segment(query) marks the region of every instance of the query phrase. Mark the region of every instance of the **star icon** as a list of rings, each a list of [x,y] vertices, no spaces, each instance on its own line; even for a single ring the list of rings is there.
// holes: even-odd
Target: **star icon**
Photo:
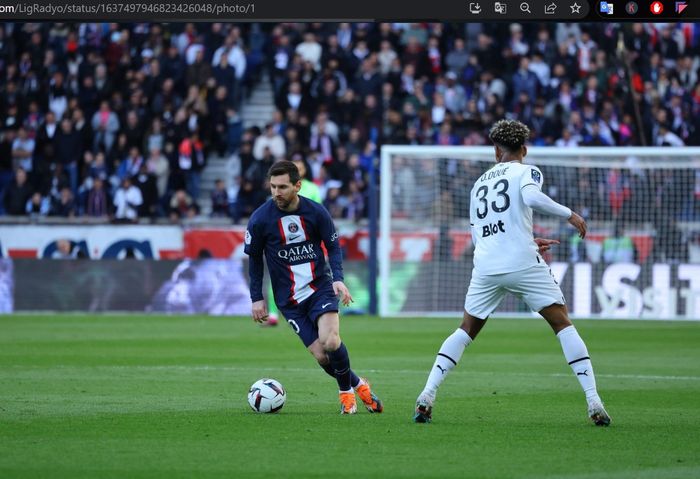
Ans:
[[[580,14],[581,5],[575,3],[572,5],[570,5],[572,15],[574,13],[578,14],[579,12]]]

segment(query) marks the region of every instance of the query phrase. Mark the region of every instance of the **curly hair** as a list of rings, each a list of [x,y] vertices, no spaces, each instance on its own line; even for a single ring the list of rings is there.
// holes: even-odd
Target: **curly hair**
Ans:
[[[494,124],[489,133],[489,138],[493,143],[502,148],[512,152],[519,150],[526,142],[530,135],[530,130],[526,125],[516,120],[500,120]]]

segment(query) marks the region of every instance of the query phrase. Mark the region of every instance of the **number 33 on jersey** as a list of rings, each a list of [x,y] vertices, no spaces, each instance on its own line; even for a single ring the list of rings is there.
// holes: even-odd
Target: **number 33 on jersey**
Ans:
[[[475,245],[474,268],[482,274],[498,274],[525,269],[537,264],[538,257],[537,248],[533,240],[532,209],[525,205],[521,193],[521,188],[532,183],[541,190],[543,181],[542,173],[537,167],[516,162],[497,163],[482,175],[475,183],[470,196],[470,218],[472,238]]]

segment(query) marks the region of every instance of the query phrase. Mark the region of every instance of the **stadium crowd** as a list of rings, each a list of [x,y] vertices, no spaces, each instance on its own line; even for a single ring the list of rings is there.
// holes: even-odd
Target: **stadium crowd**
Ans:
[[[485,145],[490,124],[503,117],[515,118],[531,126],[531,144],[567,147],[652,145],[661,146],[700,145],[700,26],[693,24],[595,24],[305,23],[253,24],[201,23],[174,24],[140,23],[0,23],[0,210],[5,215],[102,217],[128,222],[144,217],[169,217],[174,221],[199,214],[201,176],[210,155],[235,156],[238,166],[235,179],[221,179],[212,193],[212,215],[231,216],[238,223],[266,199],[265,174],[271,164],[282,157],[305,163],[307,179],[319,186],[320,198],[335,218],[359,219],[366,216],[368,176],[382,144]],[[575,197],[552,196],[575,207],[586,206],[590,215],[624,216],[625,204],[646,188],[646,198],[659,198],[672,180],[661,174],[641,181],[624,170],[611,169],[575,179],[577,187],[566,189],[567,175],[550,176],[556,191],[575,191]],[[270,77],[276,110],[265,127],[244,128],[239,112],[242,103],[262,77]],[[669,203],[671,217],[700,215],[700,174],[684,179],[673,192],[681,201]]]

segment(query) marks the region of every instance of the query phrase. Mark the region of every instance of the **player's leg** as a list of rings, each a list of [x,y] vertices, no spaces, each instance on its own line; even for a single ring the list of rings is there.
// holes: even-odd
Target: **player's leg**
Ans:
[[[489,315],[493,312],[500,302],[505,292],[494,277],[480,276],[474,273],[471,280],[465,300],[465,309],[461,325],[442,344],[437,355],[423,390],[417,400],[414,421],[419,423],[430,422],[432,418],[432,409],[438,389],[449,373],[457,364],[460,360],[466,347],[474,340],[484,325]]]
[[[326,352],[321,345],[318,334],[318,330],[315,323],[308,318],[306,307],[296,306],[291,308],[285,308],[279,312],[286,318],[287,322],[303,343],[309,352],[316,360],[321,368],[331,377],[335,379],[335,373]],[[359,378],[354,375],[355,384],[359,383]]]
[[[566,360],[571,367],[583,390],[588,404],[588,415],[595,424],[601,426],[608,426],[611,421],[610,417],[604,407],[597,390],[593,366],[586,346],[575,327],[569,319],[566,305],[558,304],[552,304],[539,311],[552,328],[560,342]]]
[[[354,393],[356,392],[369,412],[382,412],[383,408],[382,402],[374,395],[368,381],[357,376],[350,367],[350,361],[347,349],[340,338],[339,331],[338,299],[330,285],[328,287],[320,289],[310,298],[308,313],[309,318],[315,318],[321,347],[328,357],[330,366],[334,373],[339,386],[339,392],[343,411],[352,409],[355,405],[355,398]]]
[[[510,273],[510,281],[509,290],[521,297],[533,311],[539,312],[551,327],[559,340],[565,357],[580,383],[584,391],[589,408],[589,416],[598,425],[606,425],[610,424],[610,418],[604,408],[597,391],[593,369],[587,348],[568,316],[568,312],[563,295],[548,266],[544,264],[515,273]]]
[[[350,383],[350,391],[354,390],[360,398],[369,412],[374,413],[381,413],[383,410],[383,402],[372,392],[370,383],[367,379],[358,377],[350,367],[350,362],[348,353],[346,347],[339,336],[339,317],[337,313],[329,312],[321,315],[318,320],[319,336],[319,342],[329,358],[330,367],[336,375],[342,400],[343,395],[347,391],[343,388],[349,383],[344,382],[345,369],[349,371]],[[334,342],[330,338],[332,335],[337,335],[339,346],[334,352],[326,348],[332,347]],[[322,338],[326,337],[326,333],[330,336],[328,343],[324,343]]]
[[[340,339],[339,330],[339,317],[337,311],[333,311],[322,314],[317,320],[318,332],[320,345],[327,355],[335,374],[339,389],[339,395],[341,403],[341,414],[354,414],[356,411],[356,404],[354,392],[352,386],[350,362],[349,355],[347,349]]]
[[[317,338],[312,344],[307,347],[307,349],[317,361],[320,367],[330,376],[335,379],[336,378],[334,370],[330,363],[330,360],[327,353],[323,348],[320,341]],[[352,370],[350,370],[351,378],[351,384],[353,388],[358,387],[362,381]]]

